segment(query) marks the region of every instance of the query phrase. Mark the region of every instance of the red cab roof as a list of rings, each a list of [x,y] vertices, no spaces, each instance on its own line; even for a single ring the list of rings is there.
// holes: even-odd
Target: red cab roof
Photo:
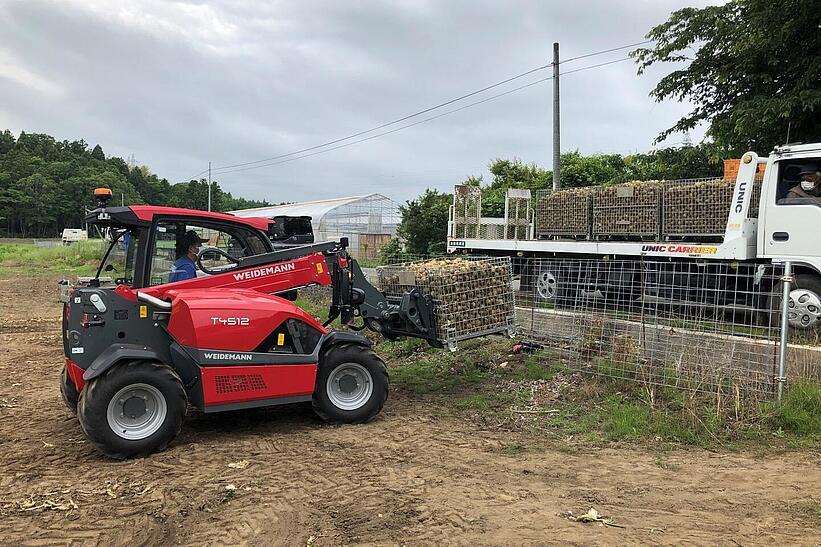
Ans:
[[[228,214],[222,213],[171,207],[151,206],[130,206],[130,208],[139,219],[150,222],[153,221],[155,216],[182,216],[194,219],[229,221],[246,225],[266,232],[271,221],[269,219],[260,217],[240,217]]]

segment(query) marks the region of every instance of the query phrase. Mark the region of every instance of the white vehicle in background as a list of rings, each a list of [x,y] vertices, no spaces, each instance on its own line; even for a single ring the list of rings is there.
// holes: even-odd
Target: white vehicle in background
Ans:
[[[532,288],[537,299],[560,301],[565,273],[549,266],[551,261],[527,259],[593,258],[608,261],[636,261],[635,273],[643,270],[638,264],[642,259],[687,260],[698,264],[699,270],[692,273],[695,287],[701,274],[704,283],[715,283],[716,272],[730,268],[738,274],[724,277],[728,286],[712,287],[716,293],[736,294],[773,293],[767,288],[758,291],[758,286],[774,264],[790,262],[793,267],[794,279],[790,296],[789,326],[800,329],[821,329],[821,197],[788,197],[788,192],[798,186],[811,165],[816,184],[821,184],[821,143],[779,146],[766,158],[749,151],[741,159],[733,188],[731,177],[727,185],[732,198],[719,207],[704,195],[700,202],[690,206],[693,210],[712,211],[714,224],[722,228],[706,234],[672,233],[667,229],[663,204],[673,184],[692,184],[691,195],[697,195],[705,181],[669,181],[659,182],[656,231],[633,236],[596,231],[595,214],[629,218],[632,192],[626,185],[620,192],[621,210],[609,203],[607,208],[595,206],[596,192],[590,192],[590,213],[584,230],[571,236],[539,229],[537,212],[541,202],[534,203],[529,190],[511,189],[507,192],[504,218],[481,217],[481,195],[476,187],[456,186],[448,228],[448,251],[513,257],[524,287]],[[584,281],[587,290],[605,292],[608,287],[623,286],[624,271],[602,267]],[[729,306],[761,307],[759,302],[728,302]],[[665,280],[660,277],[653,282],[662,286]],[[752,196],[760,192],[760,197],[753,202]]]
[[[79,241],[84,241],[88,239],[88,235],[86,230],[80,229],[73,229],[67,228],[62,231],[62,245],[67,246],[71,245]]]

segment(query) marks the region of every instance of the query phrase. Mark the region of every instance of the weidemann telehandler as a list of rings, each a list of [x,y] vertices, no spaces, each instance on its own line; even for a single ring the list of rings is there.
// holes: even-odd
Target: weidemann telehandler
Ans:
[[[356,261],[346,253],[347,240],[274,250],[268,232],[274,227],[268,218],[241,218],[226,214],[152,206],[108,207],[111,190],[97,189],[98,206],[85,220],[111,233],[111,243],[94,279],[85,286],[69,286],[63,313],[64,366],[60,388],[67,406],[76,413],[85,435],[99,451],[113,458],[143,456],[163,449],[180,431],[188,403],[206,413],[307,401],[311,401],[319,417],[332,422],[363,423],[377,416],[388,396],[389,382],[385,364],[372,350],[367,338],[349,330],[331,330],[326,327],[338,316],[346,326],[359,316],[367,327],[390,338],[417,337],[440,346],[435,336],[435,317],[431,298],[414,289],[398,298],[386,297],[367,281]],[[297,289],[313,285],[332,286],[332,302],[325,325],[285,298]],[[194,230],[203,246],[194,259],[199,269],[198,277],[168,283],[181,239]],[[117,270],[110,261],[113,249],[126,247],[124,271]],[[117,274],[116,287],[101,287],[100,274],[105,271]]]

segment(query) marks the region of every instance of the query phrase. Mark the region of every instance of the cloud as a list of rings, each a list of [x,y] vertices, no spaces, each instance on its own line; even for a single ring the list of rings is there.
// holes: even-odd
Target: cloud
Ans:
[[[372,127],[550,61],[553,40],[561,43],[563,59],[640,40],[645,33],[685,3],[675,0],[546,2],[436,1],[366,2],[229,0],[214,2],[146,0],[126,3],[113,0],[11,0],[0,5],[0,24],[5,34],[0,55],[0,76],[14,85],[0,85],[0,124],[16,131],[41,131],[62,139],[80,138],[102,145],[107,154],[134,155],[158,174],[177,182],[204,170],[209,160],[216,166],[252,161],[305,148]],[[260,169],[216,175],[221,184],[234,194],[278,201],[309,199],[379,191],[402,201],[431,186],[446,190],[466,176],[485,173],[488,162],[497,157],[516,157],[551,167],[551,84],[547,82],[412,128],[321,155]],[[631,61],[567,75],[562,80],[562,147],[566,150],[578,149],[584,153],[647,150],[658,133],[675,122],[689,105],[653,102],[647,95],[664,71],[638,77]],[[625,51],[563,64],[566,71],[621,57]],[[510,84],[497,92],[546,76],[546,71]]]

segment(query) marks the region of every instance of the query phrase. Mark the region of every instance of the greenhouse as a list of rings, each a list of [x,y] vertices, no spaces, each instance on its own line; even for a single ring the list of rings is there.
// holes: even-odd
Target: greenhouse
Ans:
[[[348,237],[350,242],[349,252],[357,258],[377,258],[378,250],[387,240],[396,235],[396,231],[401,219],[399,204],[382,194],[374,193],[369,195],[345,197],[257,208],[234,211],[229,213],[243,217],[258,216],[268,218],[279,216],[299,217],[310,216],[316,242],[337,240],[341,237]]]

